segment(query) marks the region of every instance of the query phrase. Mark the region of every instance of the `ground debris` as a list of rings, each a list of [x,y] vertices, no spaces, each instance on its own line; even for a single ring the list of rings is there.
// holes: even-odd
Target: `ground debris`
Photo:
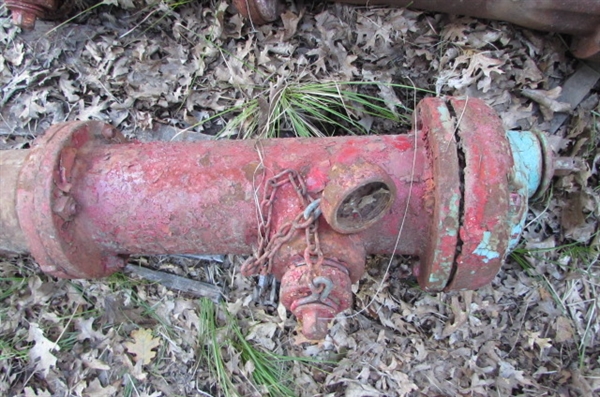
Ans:
[[[130,1],[117,1],[121,7],[98,7],[71,24],[38,22],[35,32],[22,33],[11,24],[5,8],[0,8],[0,149],[24,148],[52,123],[78,119],[100,119],[139,139],[211,139],[233,115],[212,116],[234,106],[242,106],[261,94],[267,97],[285,82],[364,80],[380,83],[372,92],[390,103],[411,106],[423,94],[391,88],[385,82],[413,84],[441,95],[459,95],[483,98],[499,112],[506,129],[551,130],[553,112],[565,111],[556,96],[576,65],[559,36],[525,30],[505,23],[389,8],[355,7],[324,3],[285,13],[282,22],[254,27],[232,14],[227,2],[159,2],[135,12],[126,9]],[[312,343],[298,335],[299,325],[280,307],[255,305],[252,281],[239,276],[240,259],[229,255],[222,260],[174,257],[134,258],[140,265],[225,288],[228,310],[247,332],[247,340],[268,351],[322,360],[310,366],[295,362],[288,367],[301,396],[545,396],[592,395],[600,391],[599,251],[600,185],[600,111],[597,85],[549,140],[561,156],[581,158],[584,165],[577,172],[555,178],[551,193],[532,205],[522,243],[490,286],[471,292],[425,294],[408,277],[412,258],[369,258],[369,271],[354,288],[355,308],[338,316],[324,342]],[[118,274],[103,280],[56,280],[40,273],[30,257],[0,257],[0,394],[14,396],[110,396],[225,395],[209,369],[199,364],[207,343],[199,340],[203,325],[197,299],[161,285]],[[239,395],[260,395],[264,392],[247,381],[257,369],[229,346],[221,346],[227,370]],[[381,122],[366,120],[372,133],[401,133]]]

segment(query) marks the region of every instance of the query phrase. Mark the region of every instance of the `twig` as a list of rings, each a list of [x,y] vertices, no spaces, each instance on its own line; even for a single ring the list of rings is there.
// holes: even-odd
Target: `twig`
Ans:
[[[125,273],[132,273],[138,276],[151,281],[160,283],[163,286],[200,297],[207,297],[217,304],[221,301],[223,294],[222,289],[211,284],[206,283],[167,273],[153,270],[139,266],[128,264],[125,268]]]

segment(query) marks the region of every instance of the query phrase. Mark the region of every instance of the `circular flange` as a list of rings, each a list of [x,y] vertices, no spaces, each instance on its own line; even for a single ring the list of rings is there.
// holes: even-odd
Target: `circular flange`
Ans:
[[[501,121],[495,112],[484,101],[474,98],[463,99],[451,98],[450,103],[459,119],[457,138],[464,157],[464,190],[462,222],[459,234],[460,242],[454,273],[445,290],[477,289],[491,282],[501,267],[508,249],[511,233],[511,221],[510,196],[508,181],[512,180],[513,160],[508,140]]]
[[[531,198],[535,200],[541,198],[547,190],[551,183],[554,175],[554,154],[546,136],[542,131],[533,131],[539,142],[542,154],[543,164],[543,168],[540,185],[535,192],[529,192]]]
[[[455,124],[444,99],[438,98],[426,98],[420,102],[415,112],[416,117],[415,126],[418,131],[426,135],[429,156],[433,166],[432,187],[432,220],[429,239],[421,257],[421,261],[415,271],[420,287],[424,290],[430,292],[441,291],[447,284],[452,274],[456,254],[460,216],[459,212],[461,200],[460,179],[460,169],[457,151],[457,143],[455,137]]]
[[[125,266],[126,262],[124,257],[103,251],[87,238],[87,233],[84,226],[77,223],[78,205],[70,194],[78,152],[84,146],[95,144],[117,143],[124,140],[121,134],[111,126],[97,121],[85,121],[64,123],[52,126],[44,135],[36,140],[20,173],[17,191],[17,212],[20,226],[26,236],[31,253],[44,272],[63,278],[90,278],[107,276]]]

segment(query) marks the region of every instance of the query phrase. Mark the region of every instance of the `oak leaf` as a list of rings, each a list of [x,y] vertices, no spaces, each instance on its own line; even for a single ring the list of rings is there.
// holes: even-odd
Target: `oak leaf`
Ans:
[[[152,350],[160,344],[159,339],[152,336],[151,330],[147,329],[140,329],[139,330],[135,330],[130,334],[134,341],[135,342],[125,342],[124,344],[129,353],[133,355],[136,363],[141,361],[142,365],[148,365],[157,353]]]

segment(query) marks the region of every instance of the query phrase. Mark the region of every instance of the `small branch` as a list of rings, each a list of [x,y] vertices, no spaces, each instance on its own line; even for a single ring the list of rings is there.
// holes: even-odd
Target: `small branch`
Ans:
[[[219,303],[223,296],[222,289],[211,284],[193,280],[179,276],[163,272],[152,270],[144,267],[128,264],[123,271],[128,274],[134,274],[144,279],[159,283],[168,288],[187,293],[200,297],[206,297],[210,299],[215,303]]]

